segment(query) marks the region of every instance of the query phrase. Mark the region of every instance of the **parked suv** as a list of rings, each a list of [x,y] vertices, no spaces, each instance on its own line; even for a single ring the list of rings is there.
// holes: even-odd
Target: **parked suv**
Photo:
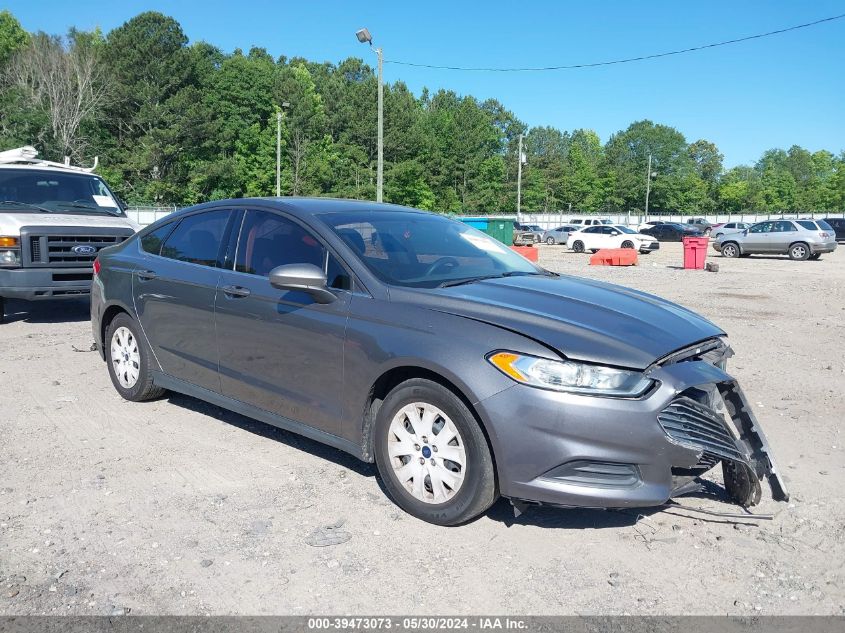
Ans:
[[[92,264],[101,248],[120,243],[140,228],[126,216],[121,204],[102,179],[89,170],[64,164],[37,160],[37,153],[31,146],[0,153],[0,323],[5,315],[5,298],[15,298],[29,300],[72,298],[89,295],[92,276]]]
[[[825,218],[824,221],[833,229],[835,233],[835,237],[837,241],[845,240],[845,218]]]
[[[726,257],[738,257],[756,254],[788,254],[791,259],[796,260],[819,259],[823,253],[833,252],[837,246],[834,229],[823,220],[774,220],[760,222],[741,232],[722,235],[713,242],[713,248]]]
[[[687,226],[691,226],[701,231],[704,236],[708,236],[712,233],[713,224],[708,221],[704,218],[691,218],[687,219],[686,224]]]
[[[731,353],[721,329],[687,309],[651,295],[597,281],[552,273],[536,266],[490,236],[444,216],[393,205],[326,199],[239,199],[202,204],[162,219],[123,243],[103,250],[96,261],[91,307],[93,333],[116,391],[130,402],[159,397],[168,388],[303,435],[375,463],[387,493],[406,511],[433,524],[452,525],[473,519],[503,495],[519,510],[526,503],[589,507],[660,506],[673,496],[697,489],[694,480],[721,462],[726,490],[734,501],[747,507],[761,500],[761,478],[767,477],[775,499],[788,499],[763,433],[736,381],[724,369]]]

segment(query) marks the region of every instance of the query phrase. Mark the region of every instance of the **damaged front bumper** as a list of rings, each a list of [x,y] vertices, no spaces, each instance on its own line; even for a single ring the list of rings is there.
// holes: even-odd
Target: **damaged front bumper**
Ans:
[[[503,496],[532,503],[581,507],[641,507],[661,505],[692,490],[699,477],[721,463],[726,491],[732,500],[745,508],[759,503],[762,493],[761,480],[767,479],[775,500],[788,501],[788,492],[773,459],[767,439],[738,383],[723,370],[731,351],[721,340],[715,339],[664,358],[646,371],[657,385],[649,394],[633,401],[544,391],[517,385],[477,404],[486,424],[497,459],[500,488]]]

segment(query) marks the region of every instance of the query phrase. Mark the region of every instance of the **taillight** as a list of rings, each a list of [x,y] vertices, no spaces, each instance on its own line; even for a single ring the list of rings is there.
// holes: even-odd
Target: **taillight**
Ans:
[[[94,262],[93,263],[93,272],[94,276],[98,276],[98,275],[100,271],[101,265],[98,258],[95,258]]]

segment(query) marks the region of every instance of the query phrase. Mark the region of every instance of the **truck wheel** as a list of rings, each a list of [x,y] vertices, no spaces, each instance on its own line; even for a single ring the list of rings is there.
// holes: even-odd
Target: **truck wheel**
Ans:
[[[572,250],[577,253],[583,253],[585,249],[584,247],[584,243],[580,240],[576,240],[573,244],[572,246]]]
[[[377,468],[386,490],[395,503],[411,515],[434,524],[448,526],[464,523],[484,512],[494,503],[498,496],[492,456],[484,434],[473,414],[453,392],[438,383],[423,379],[411,379],[397,386],[385,399],[378,411],[374,429],[374,451]]]
[[[123,313],[116,316],[108,326],[104,346],[104,351],[110,377],[116,390],[126,400],[137,402],[154,399],[164,394],[165,390],[154,385],[149,369],[151,353],[140,333],[137,324],[128,314]]]

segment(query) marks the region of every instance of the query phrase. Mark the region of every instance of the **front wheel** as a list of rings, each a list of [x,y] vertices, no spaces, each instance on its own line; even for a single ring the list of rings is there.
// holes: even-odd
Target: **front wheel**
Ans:
[[[633,249],[634,245],[632,241],[626,240],[621,245],[622,248],[627,249]]]
[[[115,388],[124,399],[137,402],[153,399],[161,396],[166,391],[154,385],[150,372],[150,352],[140,335],[138,325],[128,314],[122,313],[113,318],[107,329],[105,344],[105,353],[109,374]]]
[[[426,379],[412,379],[398,385],[387,397],[378,412],[373,436],[375,459],[380,476],[390,496],[398,506],[410,514],[427,522],[447,526],[465,523],[487,510],[498,497],[492,456],[484,434],[475,418],[460,398],[444,386]]]
[[[585,249],[583,241],[577,240],[573,243],[572,248],[572,250],[577,253],[583,253]]]
[[[789,253],[790,259],[803,261],[808,259],[811,254],[809,247],[804,243],[797,243],[790,246]]]
[[[735,258],[740,256],[740,250],[737,244],[733,242],[729,242],[722,245],[721,254],[725,257],[731,258]]]
[[[555,238],[550,236],[546,238],[546,243],[549,245],[555,245],[556,241],[555,242]]]

